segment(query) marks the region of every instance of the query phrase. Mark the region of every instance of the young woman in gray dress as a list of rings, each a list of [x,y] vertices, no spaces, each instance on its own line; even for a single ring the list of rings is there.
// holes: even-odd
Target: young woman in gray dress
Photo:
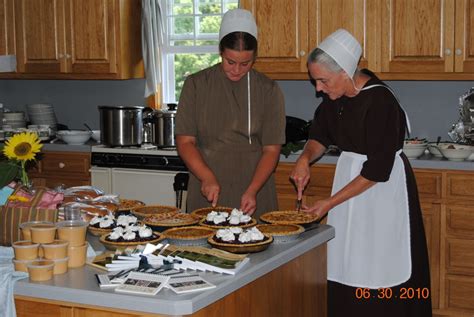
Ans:
[[[285,119],[283,94],[276,83],[262,74],[252,69],[257,55],[257,27],[251,12],[241,9],[227,11],[222,20],[219,37],[219,49],[222,62],[188,77],[185,81],[179,102],[176,123],[176,138],[178,151],[191,173],[188,189],[187,209],[191,211],[199,208],[217,205],[238,208],[250,214],[256,212],[257,216],[265,211],[277,210],[277,202],[273,174],[279,158],[281,144],[285,143]]]
[[[415,178],[408,159],[401,150],[403,146],[405,133],[409,126],[407,117],[390,88],[383,83],[370,71],[357,68],[362,49],[356,39],[346,30],[341,29],[328,36],[308,57],[308,70],[316,86],[316,91],[323,94],[323,101],[316,110],[308,141],[290,176],[297,186],[299,198],[310,178],[310,162],[322,156],[329,145],[336,145],[342,152],[338,160],[331,196],[317,202],[312,206],[304,206],[305,211],[323,217],[328,214],[327,223],[335,227],[336,237],[328,243],[328,316],[411,316],[415,317],[431,316],[430,281],[428,255]]]

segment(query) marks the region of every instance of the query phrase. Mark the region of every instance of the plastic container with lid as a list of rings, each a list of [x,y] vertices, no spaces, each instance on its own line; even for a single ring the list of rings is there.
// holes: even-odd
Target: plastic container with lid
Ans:
[[[45,244],[40,245],[43,250],[43,257],[46,259],[61,259],[67,257],[67,248],[69,244],[69,242],[64,240],[55,240],[51,243]]]
[[[64,240],[69,242],[69,247],[75,246],[79,246],[83,245],[86,239],[86,236],[88,223],[84,221],[76,220],[66,220],[68,221],[63,221],[56,223],[58,233],[58,237],[60,240]]]
[[[34,224],[30,226],[31,236],[31,241],[37,243],[50,243],[54,241],[56,234],[56,226],[53,224]]]
[[[27,264],[28,271],[30,279],[30,280],[35,281],[45,281],[51,279],[53,276],[54,270],[54,266],[55,262],[51,260],[36,260]]]
[[[28,270],[27,265],[32,262],[38,259],[30,260],[24,260],[12,259],[16,271],[20,271],[28,273]]]
[[[35,224],[45,224],[54,225],[54,223],[46,221],[30,221],[32,222],[27,222],[21,223],[19,227],[20,227],[22,233],[23,239],[24,240],[31,240],[31,234],[30,227]]]
[[[53,275],[63,274],[67,272],[68,270],[68,265],[69,257],[65,257],[65,258],[58,259],[54,259],[54,264]]]
[[[17,241],[12,244],[13,250],[14,248],[15,259],[20,260],[32,260],[37,258],[38,257],[38,253],[39,243],[33,243],[32,241],[28,240],[20,240],[22,241]]]

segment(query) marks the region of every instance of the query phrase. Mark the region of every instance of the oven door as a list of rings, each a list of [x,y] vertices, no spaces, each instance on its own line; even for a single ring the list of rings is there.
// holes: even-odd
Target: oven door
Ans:
[[[148,205],[158,204],[163,205],[176,206],[176,193],[173,188],[174,178],[178,172],[174,171],[158,170],[149,170],[122,168],[107,168],[95,166],[91,168],[91,177],[92,185],[103,189],[108,193],[118,194],[121,198],[141,200]],[[182,210],[185,210],[185,203],[183,203]]]

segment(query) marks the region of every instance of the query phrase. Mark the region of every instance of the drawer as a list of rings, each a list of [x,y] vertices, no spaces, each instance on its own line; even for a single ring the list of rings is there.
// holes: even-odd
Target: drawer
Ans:
[[[441,198],[442,194],[442,173],[430,172],[415,170],[415,174],[417,185],[419,195],[421,199],[425,198],[429,198],[434,199]]]
[[[446,294],[445,298],[446,302],[446,308],[454,309],[467,310],[474,310],[474,302],[473,298],[474,290],[474,277],[453,275],[448,275],[446,281]]]
[[[454,199],[461,199],[474,200],[474,173],[466,171],[462,173],[448,172],[447,175],[447,198]]]
[[[45,152],[43,159],[39,163],[39,173],[41,174],[56,175],[54,174],[81,175],[88,176],[90,167],[90,154],[88,153],[57,152]]]
[[[474,276],[474,240],[450,238],[446,238],[446,268],[448,272],[453,273],[458,273],[469,274]]]
[[[447,229],[448,233],[453,234],[460,234],[474,237],[474,205],[460,204],[446,204],[446,219]]]

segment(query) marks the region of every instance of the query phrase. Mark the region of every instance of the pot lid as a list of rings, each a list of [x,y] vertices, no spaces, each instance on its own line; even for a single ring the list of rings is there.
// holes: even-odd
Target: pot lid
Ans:
[[[117,105],[102,105],[98,106],[98,109],[112,109],[129,110],[142,110],[146,107],[144,106],[135,106]]]

